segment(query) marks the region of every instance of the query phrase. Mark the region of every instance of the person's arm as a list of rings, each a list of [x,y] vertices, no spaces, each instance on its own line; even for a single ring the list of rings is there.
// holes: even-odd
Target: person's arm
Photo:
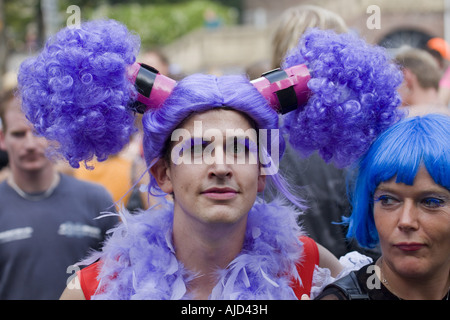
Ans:
[[[319,244],[317,244],[319,253],[320,260],[319,261],[319,267],[329,269],[331,273],[331,276],[335,278],[343,269],[343,267],[337,258],[327,249]]]
[[[69,285],[68,285],[63,292],[60,298],[60,300],[86,300],[86,299],[82,290],[78,276],[76,276],[70,284],[70,288]]]

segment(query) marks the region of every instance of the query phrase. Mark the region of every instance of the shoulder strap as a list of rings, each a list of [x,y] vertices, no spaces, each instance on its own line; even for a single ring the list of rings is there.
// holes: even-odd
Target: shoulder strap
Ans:
[[[363,293],[359,285],[358,281],[356,277],[356,272],[352,271],[346,276],[342,278],[337,280],[331,284],[329,284],[326,288],[334,287],[338,289],[345,295],[348,300],[369,300],[368,293]]]
[[[303,254],[299,261],[296,263],[297,271],[300,276],[301,284],[296,279],[292,282],[291,286],[297,298],[300,299],[303,294],[307,294],[309,296],[310,294],[315,266],[319,264],[319,254],[317,245],[314,240],[305,236],[303,236],[298,239],[303,243]]]

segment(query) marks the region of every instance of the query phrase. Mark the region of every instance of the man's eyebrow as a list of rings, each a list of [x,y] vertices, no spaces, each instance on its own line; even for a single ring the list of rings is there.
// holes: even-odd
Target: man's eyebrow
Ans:
[[[204,140],[203,137],[190,137],[192,138],[186,139],[183,143],[183,147],[192,147],[198,145],[205,145],[210,142],[208,140]]]
[[[257,136],[253,137],[251,135],[247,134],[243,133],[245,134],[233,134],[231,135],[227,134],[226,137],[228,140],[233,139],[237,139],[242,140],[246,139],[250,140],[254,141],[253,140],[257,139]]]
[[[225,138],[227,138],[227,140],[237,140],[235,139],[240,140],[249,139],[249,136],[247,135],[229,135]]]
[[[247,135],[233,135],[235,136],[231,136],[227,137],[226,142],[227,143],[236,143],[234,142],[240,143],[244,143],[250,145],[257,145],[257,141],[253,139]]]

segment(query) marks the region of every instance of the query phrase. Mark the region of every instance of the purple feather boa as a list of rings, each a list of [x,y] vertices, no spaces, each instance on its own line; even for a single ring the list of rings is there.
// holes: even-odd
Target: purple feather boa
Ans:
[[[127,212],[121,212],[122,223],[117,226],[101,252],[97,252],[80,264],[89,264],[98,259],[102,260],[102,267],[99,274],[101,291],[94,295],[91,299],[111,299],[115,300],[128,299],[153,299],[157,300],[176,299],[192,299],[187,290],[189,283],[196,275],[188,270],[176,259],[172,241],[173,205],[167,202],[158,208],[132,215]],[[289,283],[293,277],[301,281],[295,265],[301,257],[303,252],[302,244],[298,239],[303,233],[296,221],[298,213],[290,207],[282,205],[280,200],[268,204],[256,203],[249,213],[243,251],[223,270],[217,270],[217,284],[211,294],[210,299],[241,300],[266,299],[297,299]]]

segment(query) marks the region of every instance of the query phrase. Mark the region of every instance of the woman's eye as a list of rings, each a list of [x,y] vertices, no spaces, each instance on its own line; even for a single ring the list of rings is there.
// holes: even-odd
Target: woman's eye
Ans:
[[[430,197],[422,200],[422,203],[428,208],[435,209],[433,208],[438,208],[444,206],[444,200],[432,197]]]
[[[397,201],[396,199],[390,196],[386,195],[382,195],[380,196],[375,198],[375,201],[381,203],[381,205],[386,206],[392,205],[396,203]]]

